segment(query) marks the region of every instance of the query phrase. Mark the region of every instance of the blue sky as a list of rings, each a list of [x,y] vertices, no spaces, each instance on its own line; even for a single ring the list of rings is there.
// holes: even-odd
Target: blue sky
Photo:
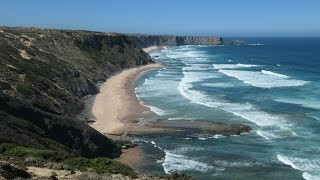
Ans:
[[[11,26],[30,26],[48,28],[81,29],[111,32],[120,32],[139,33],[162,34],[197,35],[243,36],[320,36],[320,0],[208,0],[103,0],[12,0],[1,0],[0,9],[0,25]]]

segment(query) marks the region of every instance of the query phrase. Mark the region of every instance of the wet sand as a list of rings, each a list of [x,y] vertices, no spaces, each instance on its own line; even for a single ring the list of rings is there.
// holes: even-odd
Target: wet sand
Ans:
[[[119,161],[125,164],[126,164],[135,170],[138,170],[140,159],[141,161],[141,154],[142,156],[141,150],[139,146],[136,146],[136,147],[128,149],[123,150],[123,152],[119,159]]]

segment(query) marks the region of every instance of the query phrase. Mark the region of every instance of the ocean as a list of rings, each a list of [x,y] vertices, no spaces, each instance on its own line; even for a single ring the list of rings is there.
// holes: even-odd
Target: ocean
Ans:
[[[167,174],[173,172],[178,172],[190,174],[199,179],[320,179],[320,38],[243,38],[250,44],[242,46],[184,46],[166,47],[150,54],[157,61],[167,65],[162,68],[150,71],[141,76],[136,82],[136,96],[155,113],[145,115],[144,120],[151,121],[155,119],[209,121],[250,125],[254,129],[249,133],[238,136],[230,136],[216,135],[211,137],[201,136],[195,139],[159,138],[150,138],[138,139],[142,142],[141,147],[144,153],[139,170],[143,173]]]

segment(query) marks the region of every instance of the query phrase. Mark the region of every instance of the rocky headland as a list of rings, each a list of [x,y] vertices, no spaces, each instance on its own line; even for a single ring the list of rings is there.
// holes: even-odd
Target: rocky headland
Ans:
[[[156,46],[169,46],[190,45],[222,45],[224,40],[220,37],[197,36],[183,36],[163,35],[150,35],[132,34],[128,34],[129,37],[139,46],[145,48],[145,47]]]

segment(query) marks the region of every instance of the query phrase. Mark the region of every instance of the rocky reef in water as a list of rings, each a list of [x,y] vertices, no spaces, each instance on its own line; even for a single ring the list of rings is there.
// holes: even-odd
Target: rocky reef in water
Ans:
[[[227,45],[247,45],[247,42],[246,42],[242,40],[232,40],[225,43]]]
[[[157,120],[157,121],[145,123],[144,126],[145,128],[140,129],[140,131],[138,127],[135,131],[128,131],[125,135],[131,137],[140,137],[157,138],[166,137],[190,139],[197,139],[200,137],[208,137],[210,138],[216,136],[221,136],[239,135],[250,132],[252,130],[250,126],[239,124],[229,124],[220,122],[216,122],[199,120]],[[152,131],[148,131],[148,128],[152,128]],[[125,136],[122,133],[118,135]]]
[[[143,48],[151,46],[169,46],[190,45],[222,45],[224,40],[220,37],[202,36],[183,36],[163,35],[144,35],[128,34],[129,37],[134,41],[141,47]]]

